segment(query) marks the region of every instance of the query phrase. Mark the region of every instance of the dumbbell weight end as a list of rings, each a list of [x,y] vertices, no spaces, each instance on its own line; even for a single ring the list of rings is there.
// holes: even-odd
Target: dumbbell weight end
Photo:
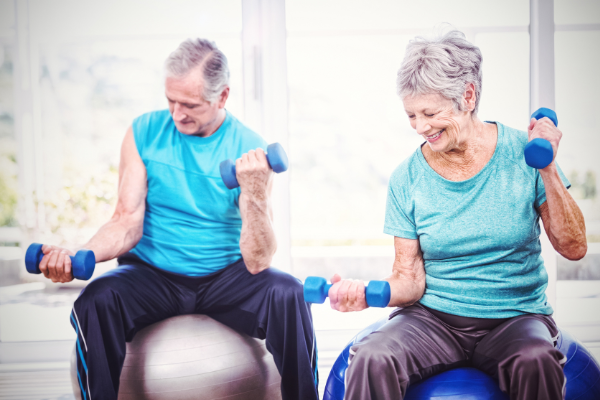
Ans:
[[[536,138],[529,142],[525,147],[524,154],[527,165],[533,168],[542,169],[548,166],[552,162],[554,155],[552,147],[549,141],[541,138]],[[556,127],[558,122],[556,113],[550,109],[542,107],[533,113],[531,117],[537,120],[546,117],[552,120]]]
[[[86,280],[90,279],[94,272],[96,260],[93,251],[89,250],[79,250],[75,256],[69,256],[71,259],[73,277],[80,280]],[[44,255],[42,251],[42,244],[36,243],[32,243],[28,248],[26,252],[25,259],[26,268],[29,273],[36,274],[40,274],[41,272],[39,265]]]

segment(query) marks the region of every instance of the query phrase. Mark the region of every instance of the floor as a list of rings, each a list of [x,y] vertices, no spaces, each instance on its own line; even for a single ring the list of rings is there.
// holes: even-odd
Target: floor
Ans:
[[[0,400],[13,400],[24,399],[39,400],[43,399],[62,400],[73,399],[69,370],[69,359],[75,337],[68,321],[70,309],[81,288],[66,288],[60,289],[37,282],[0,288]],[[585,343],[596,359],[600,360],[600,314],[588,311],[600,309],[600,281],[559,281],[557,287],[558,305],[555,316],[560,325]],[[389,309],[369,309],[359,313],[342,314],[334,311],[326,304],[313,306],[313,314],[319,348],[319,369],[321,394],[333,363],[342,349],[353,336],[369,324],[388,315]]]

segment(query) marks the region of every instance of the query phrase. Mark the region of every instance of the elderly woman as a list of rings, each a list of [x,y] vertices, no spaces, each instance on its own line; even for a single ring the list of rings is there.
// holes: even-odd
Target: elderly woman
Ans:
[[[527,134],[497,122],[483,122],[476,117],[482,89],[481,52],[458,31],[452,31],[434,40],[418,38],[410,43],[398,74],[398,90],[411,126],[425,141],[411,156],[399,165],[390,178],[384,232],[394,236],[395,258],[392,274],[387,280],[391,286],[392,294],[389,306],[400,307],[391,314],[389,323],[353,347],[347,377],[346,399],[402,399],[409,385],[439,372],[460,366],[474,366],[494,377],[511,399],[562,399],[565,382],[562,368],[566,358],[554,347],[559,333],[545,294],[548,278],[541,255],[539,217],[554,248],[567,259],[581,259],[587,251],[584,220],[578,207],[568,192],[569,183],[555,162],[540,171],[525,164],[523,152],[528,140],[539,137],[549,140],[556,156],[562,134],[549,119],[531,120]],[[329,293],[332,307],[340,311],[358,311],[366,308],[363,283],[344,279],[336,275]]]

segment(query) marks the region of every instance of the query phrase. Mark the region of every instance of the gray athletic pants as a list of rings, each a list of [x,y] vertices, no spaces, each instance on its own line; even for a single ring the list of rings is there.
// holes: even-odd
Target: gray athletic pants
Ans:
[[[532,314],[503,319],[486,319],[462,317],[440,312],[417,304],[394,311],[388,323],[351,347],[349,365],[346,376],[346,400],[392,399],[403,399],[409,385],[446,370],[462,366],[472,366],[485,372],[497,380],[501,390],[509,394],[511,399],[526,400],[557,400],[563,398],[565,380],[562,368],[567,359],[555,346],[559,330],[551,316]]]

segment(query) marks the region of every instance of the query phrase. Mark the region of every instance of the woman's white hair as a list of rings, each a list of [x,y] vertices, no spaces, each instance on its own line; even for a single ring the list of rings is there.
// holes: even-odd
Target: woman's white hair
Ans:
[[[480,49],[468,41],[463,33],[457,30],[451,30],[432,39],[417,37],[408,43],[406,53],[397,75],[397,90],[401,98],[422,94],[437,93],[452,101],[456,110],[463,111],[462,100],[467,84],[472,83],[475,88],[476,100],[473,115],[477,113],[481,96],[482,80],[482,55]]]
[[[188,39],[181,43],[177,49],[170,54],[165,63],[165,68],[167,75],[179,77],[187,75],[195,68],[200,67],[203,75],[203,96],[205,100],[212,104],[217,100],[224,89],[228,86],[230,73],[226,56],[218,49],[214,42],[198,38],[196,39]]]

